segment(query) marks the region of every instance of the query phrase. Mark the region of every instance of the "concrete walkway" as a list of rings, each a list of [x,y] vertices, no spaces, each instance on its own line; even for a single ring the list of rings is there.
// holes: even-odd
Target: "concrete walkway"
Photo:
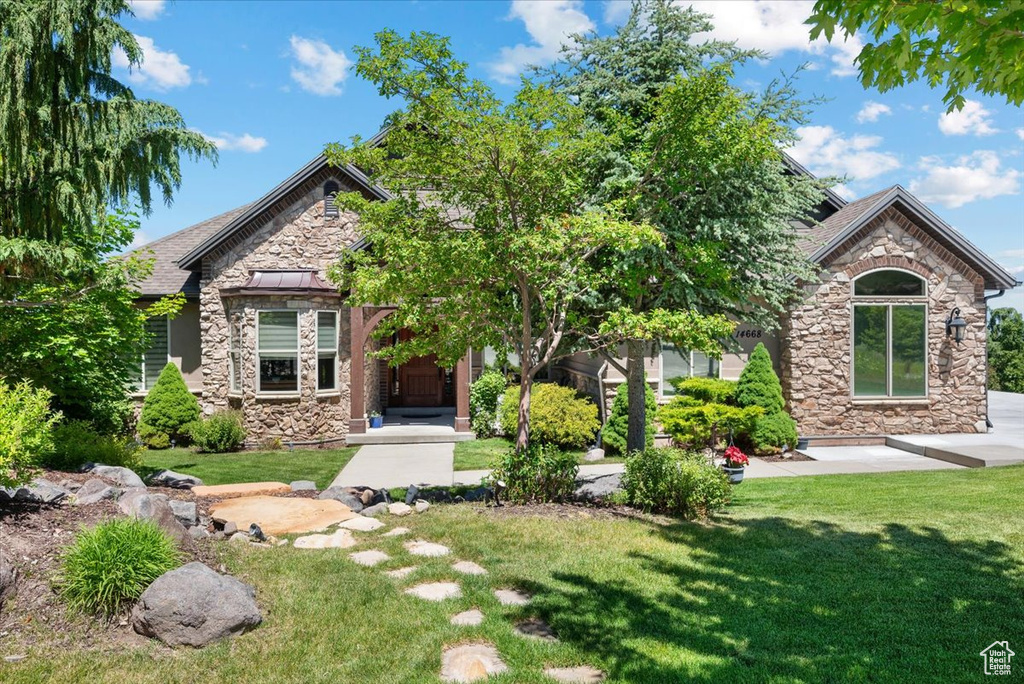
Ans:
[[[368,445],[362,446],[334,480],[331,486],[368,486],[374,488],[389,487],[403,487],[413,484],[451,485],[453,476],[454,442],[442,443]]]

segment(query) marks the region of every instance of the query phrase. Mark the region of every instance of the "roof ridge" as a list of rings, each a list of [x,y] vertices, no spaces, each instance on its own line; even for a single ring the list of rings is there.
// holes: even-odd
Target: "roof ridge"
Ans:
[[[233,213],[243,211],[254,203],[250,202],[213,216],[212,216],[188,226],[141,245],[125,253],[130,254],[145,248],[160,244],[170,239],[196,228],[209,223]]]

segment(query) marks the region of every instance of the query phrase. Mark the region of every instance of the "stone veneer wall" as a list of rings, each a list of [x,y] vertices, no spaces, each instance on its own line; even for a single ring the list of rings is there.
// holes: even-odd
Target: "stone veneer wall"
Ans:
[[[826,263],[820,282],[806,285],[804,301],[792,308],[782,327],[781,379],[788,406],[802,435],[871,435],[983,431],[987,408],[986,379],[986,316],[982,278],[898,211],[890,208],[848,240],[849,246]],[[922,400],[857,401],[852,397],[851,378],[852,328],[852,279],[864,272],[884,268],[901,268],[925,277],[928,286],[927,335],[928,397]],[[958,306],[968,325],[960,348],[945,336],[944,322],[953,308]]]
[[[292,192],[212,254],[204,258],[200,298],[204,410],[209,413],[218,408],[239,408],[243,413],[250,443],[277,436],[284,442],[313,442],[342,439],[347,435],[350,412],[350,313],[338,297],[270,296],[221,297],[221,289],[244,285],[253,269],[318,269],[322,277],[342,249],[356,240],[357,216],[347,212],[336,218],[324,218],[323,184],[331,178],[340,184],[343,192],[354,187],[325,170]],[[276,397],[256,396],[256,312],[261,309],[294,309],[300,312],[300,391],[298,396]],[[315,389],[316,377],[316,310],[339,311],[339,366],[338,391],[318,395]],[[241,349],[242,385],[240,393],[230,393],[229,338],[229,314],[241,311],[244,320]],[[375,381],[375,372],[368,363],[367,379]]]

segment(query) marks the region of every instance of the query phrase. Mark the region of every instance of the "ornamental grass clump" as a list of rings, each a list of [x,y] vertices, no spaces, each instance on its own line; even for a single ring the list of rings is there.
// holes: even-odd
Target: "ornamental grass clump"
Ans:
[[[99,524],[92,528],[84,529],[77,534],[74,542],[63,555],[56,586],[59,595],[72,611],[89,614],[99,614],[109,618],[121,613],[140,597],[144,590],[162,574],[181,565],[182,555],[173,540],[160,530],[153,522],[131,518],[117,518]]]

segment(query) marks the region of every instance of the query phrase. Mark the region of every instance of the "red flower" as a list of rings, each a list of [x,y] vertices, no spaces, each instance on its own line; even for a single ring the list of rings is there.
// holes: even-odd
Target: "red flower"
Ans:
[[[735,446],[729,446],[725,452],[724,457],[727,467],[737,468],[738,467],[746,467],[749,463],[749,459],[740,449]]]

